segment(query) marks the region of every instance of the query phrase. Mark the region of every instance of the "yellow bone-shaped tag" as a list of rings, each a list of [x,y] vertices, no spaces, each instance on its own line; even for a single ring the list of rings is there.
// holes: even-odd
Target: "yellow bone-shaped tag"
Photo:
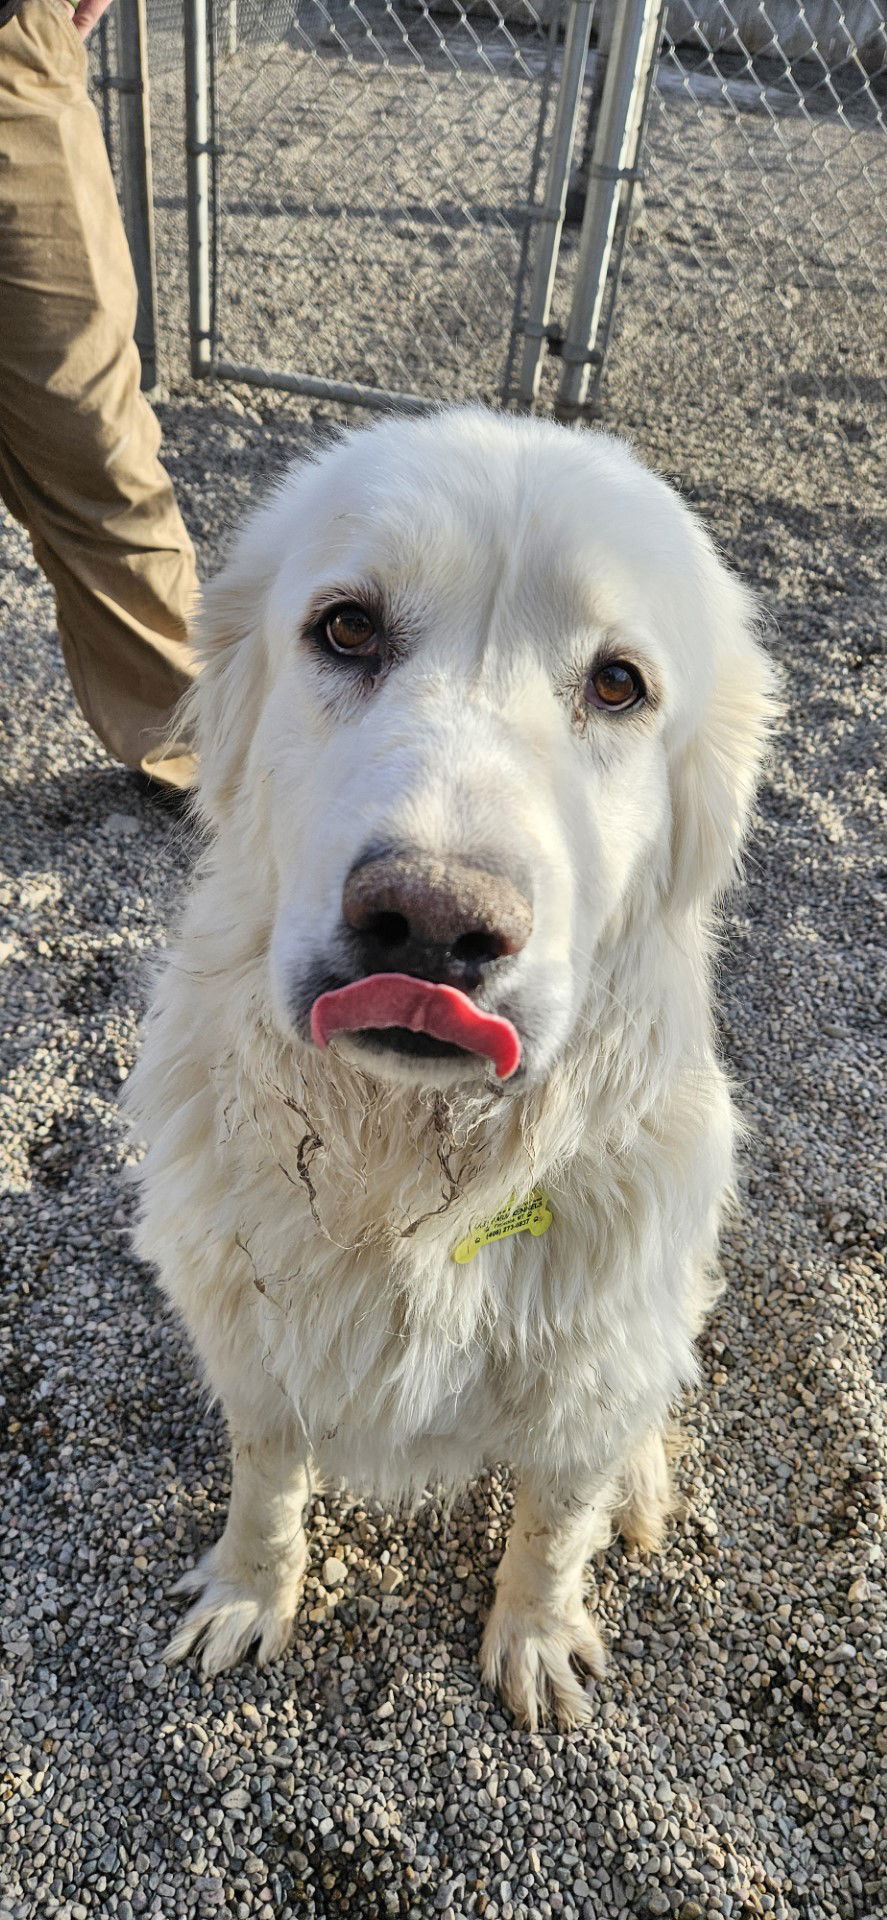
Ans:
[[[553,1217],[548,1198],[542,1189],[537,1189],[526,1199],[515,1206],[513,1198],[505,1208],[490,1219],[480,1224],[454,1248],[452,1258],[459,1264],[466,1264],[472,1260],[483,1246],[526,1230],[534,1237],[544,1235],[552,1223]]]

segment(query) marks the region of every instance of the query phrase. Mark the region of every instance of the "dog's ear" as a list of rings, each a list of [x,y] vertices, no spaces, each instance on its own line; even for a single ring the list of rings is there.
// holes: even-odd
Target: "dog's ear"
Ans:
[[[274,565],[275,546],[257,537],[254,520],[221,573],[203,589],[195,625],[194,644],[200,670],[184,705],[184,720],[195,743],[198,759],[197,804],[208,825],[219,827],[231,816],[246,769],[250,746],[258,724],[266,689],[266,670],[261,625],[265,595]]]
[[[768,737],[779,712],[777,675],[761,644],[755,603],[710,550],[705,553],[701,573],[704,643],[714,658],[714,673],[702,711],[689,738],[675,749],[671,772],[672,830],[670,901],[680,909],[707,906],[734,880]]]

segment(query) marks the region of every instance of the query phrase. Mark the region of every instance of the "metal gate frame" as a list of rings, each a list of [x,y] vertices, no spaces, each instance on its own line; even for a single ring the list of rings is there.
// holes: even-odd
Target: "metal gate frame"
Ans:
[[[208,378],[278,390],[377,409],[411,412],[431,411],[438,403],[410,393],[398,393],[346,381],[338,382],[300,372],[294,373],[226,360],[217,355],[218,220],[218,162],[222,152],[217,130],[215,74],[216,58],[214,0],[185,0],[184,16],[188,248],[189,254],[189,325],[192,376],[199,379]],[[232,32],[232,15],[228,13],[228,32]]]
[[[665,0],[623,0],[608,56],[579,245],[569,322],[563,336],[550,326],[550,311],[579,116],[586,79],[595,0],[564,0],[551,22],[536,131],[529,161],[529,178],[509,343],[500,398],[504,404],[532,410],[538,398],[543,358],[547,351],[562,358],[563,368],[555,410],[559,418],[574,423],[597,408],[586,399],[592,367],[601,378],[604,347],[597,345],[611,265],[616,269],[608,307],[612,318],[621,254],[619,240],[638,167]],[[414,394],[223,359],[217,352],[219,190],[218,167],[223,148],[218,135],[216,100],[216,17],[214,0],[184,0],[190,364],[192,376],[283,391],[373,409],[416,413],[434,410],[440,401]],[[564,25],[564,46],[542,204],[535,201],[559,28]],[[534,234],[537,240],[528,305],[523,313],[523,286]],[[225,31],[236,42],[235,0],[227,0]],[[520,351],[520,372],[515,386],[511,374]],[[605,347],[610,322],[602,330]]]
[[[597,398],[587,399],[590,376],[594,367],[597,394],[616,299],[633,188],[641,176],[640,160],[667,0],[626,0],[618,11],[597,112],[568,323],[563,334],[551,326],[550,315],[594,11],[594,0],[570,0],[561,83],[556,108],[543,217],[547,224],[538,251],[527,317],[518,328],[525,341],[516,399],[519,406],[531,410],[538,399],[545,350],[559,357],[563,364],[555,406],[556,418],[570,425],[597,411]],[[602,345],[597,345],[609,286],[609,297]]]
[[[100,94],[103,130],[110,161],[117,176],[124,223],[137,286],[135,340],[141,359],[141,390],[155,393],[159,383],[158,340],[158,309],[148,61],[148,34],[146,0],[118,0],[113,17],[113,58],[109,42],[109,14],[103,14],[97,29],[99,74],[95,84]],[[111,96],[117,97],[117,167],[113,150]]]

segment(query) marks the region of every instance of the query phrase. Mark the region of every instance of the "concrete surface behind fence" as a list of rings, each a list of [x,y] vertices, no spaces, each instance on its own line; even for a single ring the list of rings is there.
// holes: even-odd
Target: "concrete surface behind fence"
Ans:
[[[708,50],[760,54],[775,46],[792,61],[818,54],[831,65],[854,51],[865,61],[882,57],[887,40],[884,7],[876,0],[772,0],[701,0],[694,6],[690,0],[668,0],[665,25],[670,38],[678,45],[697,45]],[[409,7],[441,14],[479,16],[494,13],[517,23],[529,17],[525,0],[474,0],[406,0]],[[594,34],[601,45],[608,46],[620,0],[596,0]],[[545,20],[559,7],[559,0],[545,0],[534,10]]]

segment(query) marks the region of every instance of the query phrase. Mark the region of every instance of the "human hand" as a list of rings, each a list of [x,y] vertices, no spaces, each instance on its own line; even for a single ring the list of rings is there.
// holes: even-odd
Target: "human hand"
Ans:
[[[110,4],[112,0],[79,0],[72,17],[72,22],[80,37],[85,39],[95,26]]]

